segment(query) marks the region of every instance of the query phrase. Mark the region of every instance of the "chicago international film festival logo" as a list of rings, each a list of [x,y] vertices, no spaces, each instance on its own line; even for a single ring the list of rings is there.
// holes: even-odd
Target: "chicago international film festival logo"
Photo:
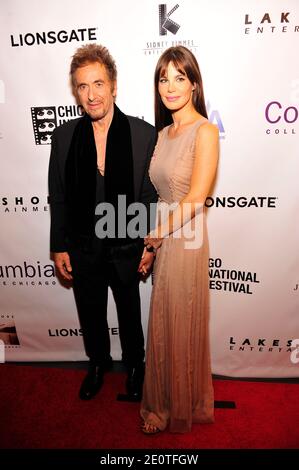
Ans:
[[[54,106],[49,107],[32,107],[31,110],[32,120],[36,145],[43,145],[51,143],[51,137],[53,132],[57,125],[56,111]]]
[[[167,31],[168,31],[175,35],[178,31],[180,27],[177,23],[170,18],[170,17],[174,12],[176,10],[180,7],[177,3],[167,14],[167,5],[165,4],[160,4],[159,7],[159,34],[162,36],[167,35]]]
[[[33,126],[35,141],[36,145],[42,145],[51,144],[51,140],[53,132],[56,127],[70,120],[81,117],[84,113],[82,106],[78,104],[66,105],[61,104],[60,106],[55,106],[31,107],[32,122]]]
[[[0,339],[3,345],[14,346],[19,346],[20,342],[18,337],[14,319],[14,315],[6,315],[2,314],[0,317]]]

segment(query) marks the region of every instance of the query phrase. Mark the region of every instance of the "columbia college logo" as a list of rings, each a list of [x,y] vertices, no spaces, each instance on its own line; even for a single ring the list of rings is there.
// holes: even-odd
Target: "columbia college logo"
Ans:
[[[180,7],[177,3],[167,14],[167,5],[165,4],[160,4],[159,7],[159,34],[163,36],[167,35],[167,31],[171,32],[172,34],[176,34],[181,26],[177,24],[177,23],[170,18],[170,17],[174,12],[176,10]]]
[[[51,143],[51,137],[53,132],[57,125],[56,112],[55,107],[32,107],[31,110],[32,120],[36,145],[42,145]]]

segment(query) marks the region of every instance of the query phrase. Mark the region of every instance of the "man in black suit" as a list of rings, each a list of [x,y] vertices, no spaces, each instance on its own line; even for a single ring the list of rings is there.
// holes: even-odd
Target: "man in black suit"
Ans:
[[[156,133],[154,127],[139,119],[123,114],[115,104],[117,77],[115,62],[106,47],[90,43],[78,49],[72,59],[70,73],[75,94],[85,111],[85,115],[60,126],[53,132],[49,172],[49,192],[51,212],[51,249],[57,270],[67,280],[73,280],[73,287],[87,355],[90,359],[88,372],[80,388],[80,398],[85,400],[92,399],[101,388],[105,371],[111,368],[110,341],[107,320],[107,307],[108,285],[112,290],[117,309],[122,356],[128,372],[126,383],[127,394],[133,399],[141,399],[144,370],[144,340],[141,321],[139,286],[140,274],[147,274],[153,261],[153,253],[145,250],[143,237],[133,238],[119,226],[119,217],[125,217],[129,204],[137,202],[144,204],[149,214],[149,205],[155,202],[157,197],[148,175],[149,162],[156,142]],[[95,213],[97,204],[104,204],[116,210],[115,233],[107,236],[94,230],[101,220]],[[120,196],[126,200],[122,215],[118,206]],[[148,233],[150,226],[142,227],[144,234]]]

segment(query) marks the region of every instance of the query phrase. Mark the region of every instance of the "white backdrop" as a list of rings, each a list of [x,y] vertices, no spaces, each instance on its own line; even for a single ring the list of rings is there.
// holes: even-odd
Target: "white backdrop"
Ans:
[[[58,284],[49,255],[49,208],[47,198],[47,175],[51,135],[56,125],[81,115],[69,88],[68,74],[71,57],[76,49],[87,42],[106,44],[118,64],[118,106],[125,112],[153,123],[153,73],[159,55],[169,46],[183,43],[195,53],[202,71],[210,120],[219,126],[221,138],[221,155],[218,175],[212,196],[206,201],[209,207],[211,320],[212,369],[215,374],[239,377],[298,377],[299,364],[291,361],[291,340],[299,337],[298,303],[299,263],[298,237],[299,191],[298,183],[299,77],[297,54],[299,43],[299,6],[296,0],[280,2],[252,0],[186,0],[161,2],[156,0],[88,0],[84,3],[78,0],[1,0],[0,145],[1,150],[0,169],[0,287],[0,338],[6,343],[5,356],[7,361],[80,360],[86,359],[72,291]],[[121,358],[114,304],[109,298],[109,320],[113,359]],[[144,326],[146,330],[151,283],[141,285]]]

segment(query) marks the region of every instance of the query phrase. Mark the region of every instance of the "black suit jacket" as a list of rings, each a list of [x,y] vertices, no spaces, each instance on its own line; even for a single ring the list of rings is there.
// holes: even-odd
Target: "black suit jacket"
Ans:
[[[81,118],[67,122],[59,127],[53,132],[51,153],[49,167],[49,195],[51,216],[50,250],[53,252],[67,252],[70,248],[69,232],[67,212],[65,178],[65,170],[67,158],[75,128]],[[156,192],[149,178],[148,171],[151,158],[157,138],[157,134],[154,127],[142,120],[131,116],[127,116],[129,122],[131,133],[133,161],[134,196],[135,202],[141,202],[149,208],[150,203],[156,202],[157,198]],[[135,261],[133,270],[136,270]],[[138,255],[140,255],[140,249]]]

